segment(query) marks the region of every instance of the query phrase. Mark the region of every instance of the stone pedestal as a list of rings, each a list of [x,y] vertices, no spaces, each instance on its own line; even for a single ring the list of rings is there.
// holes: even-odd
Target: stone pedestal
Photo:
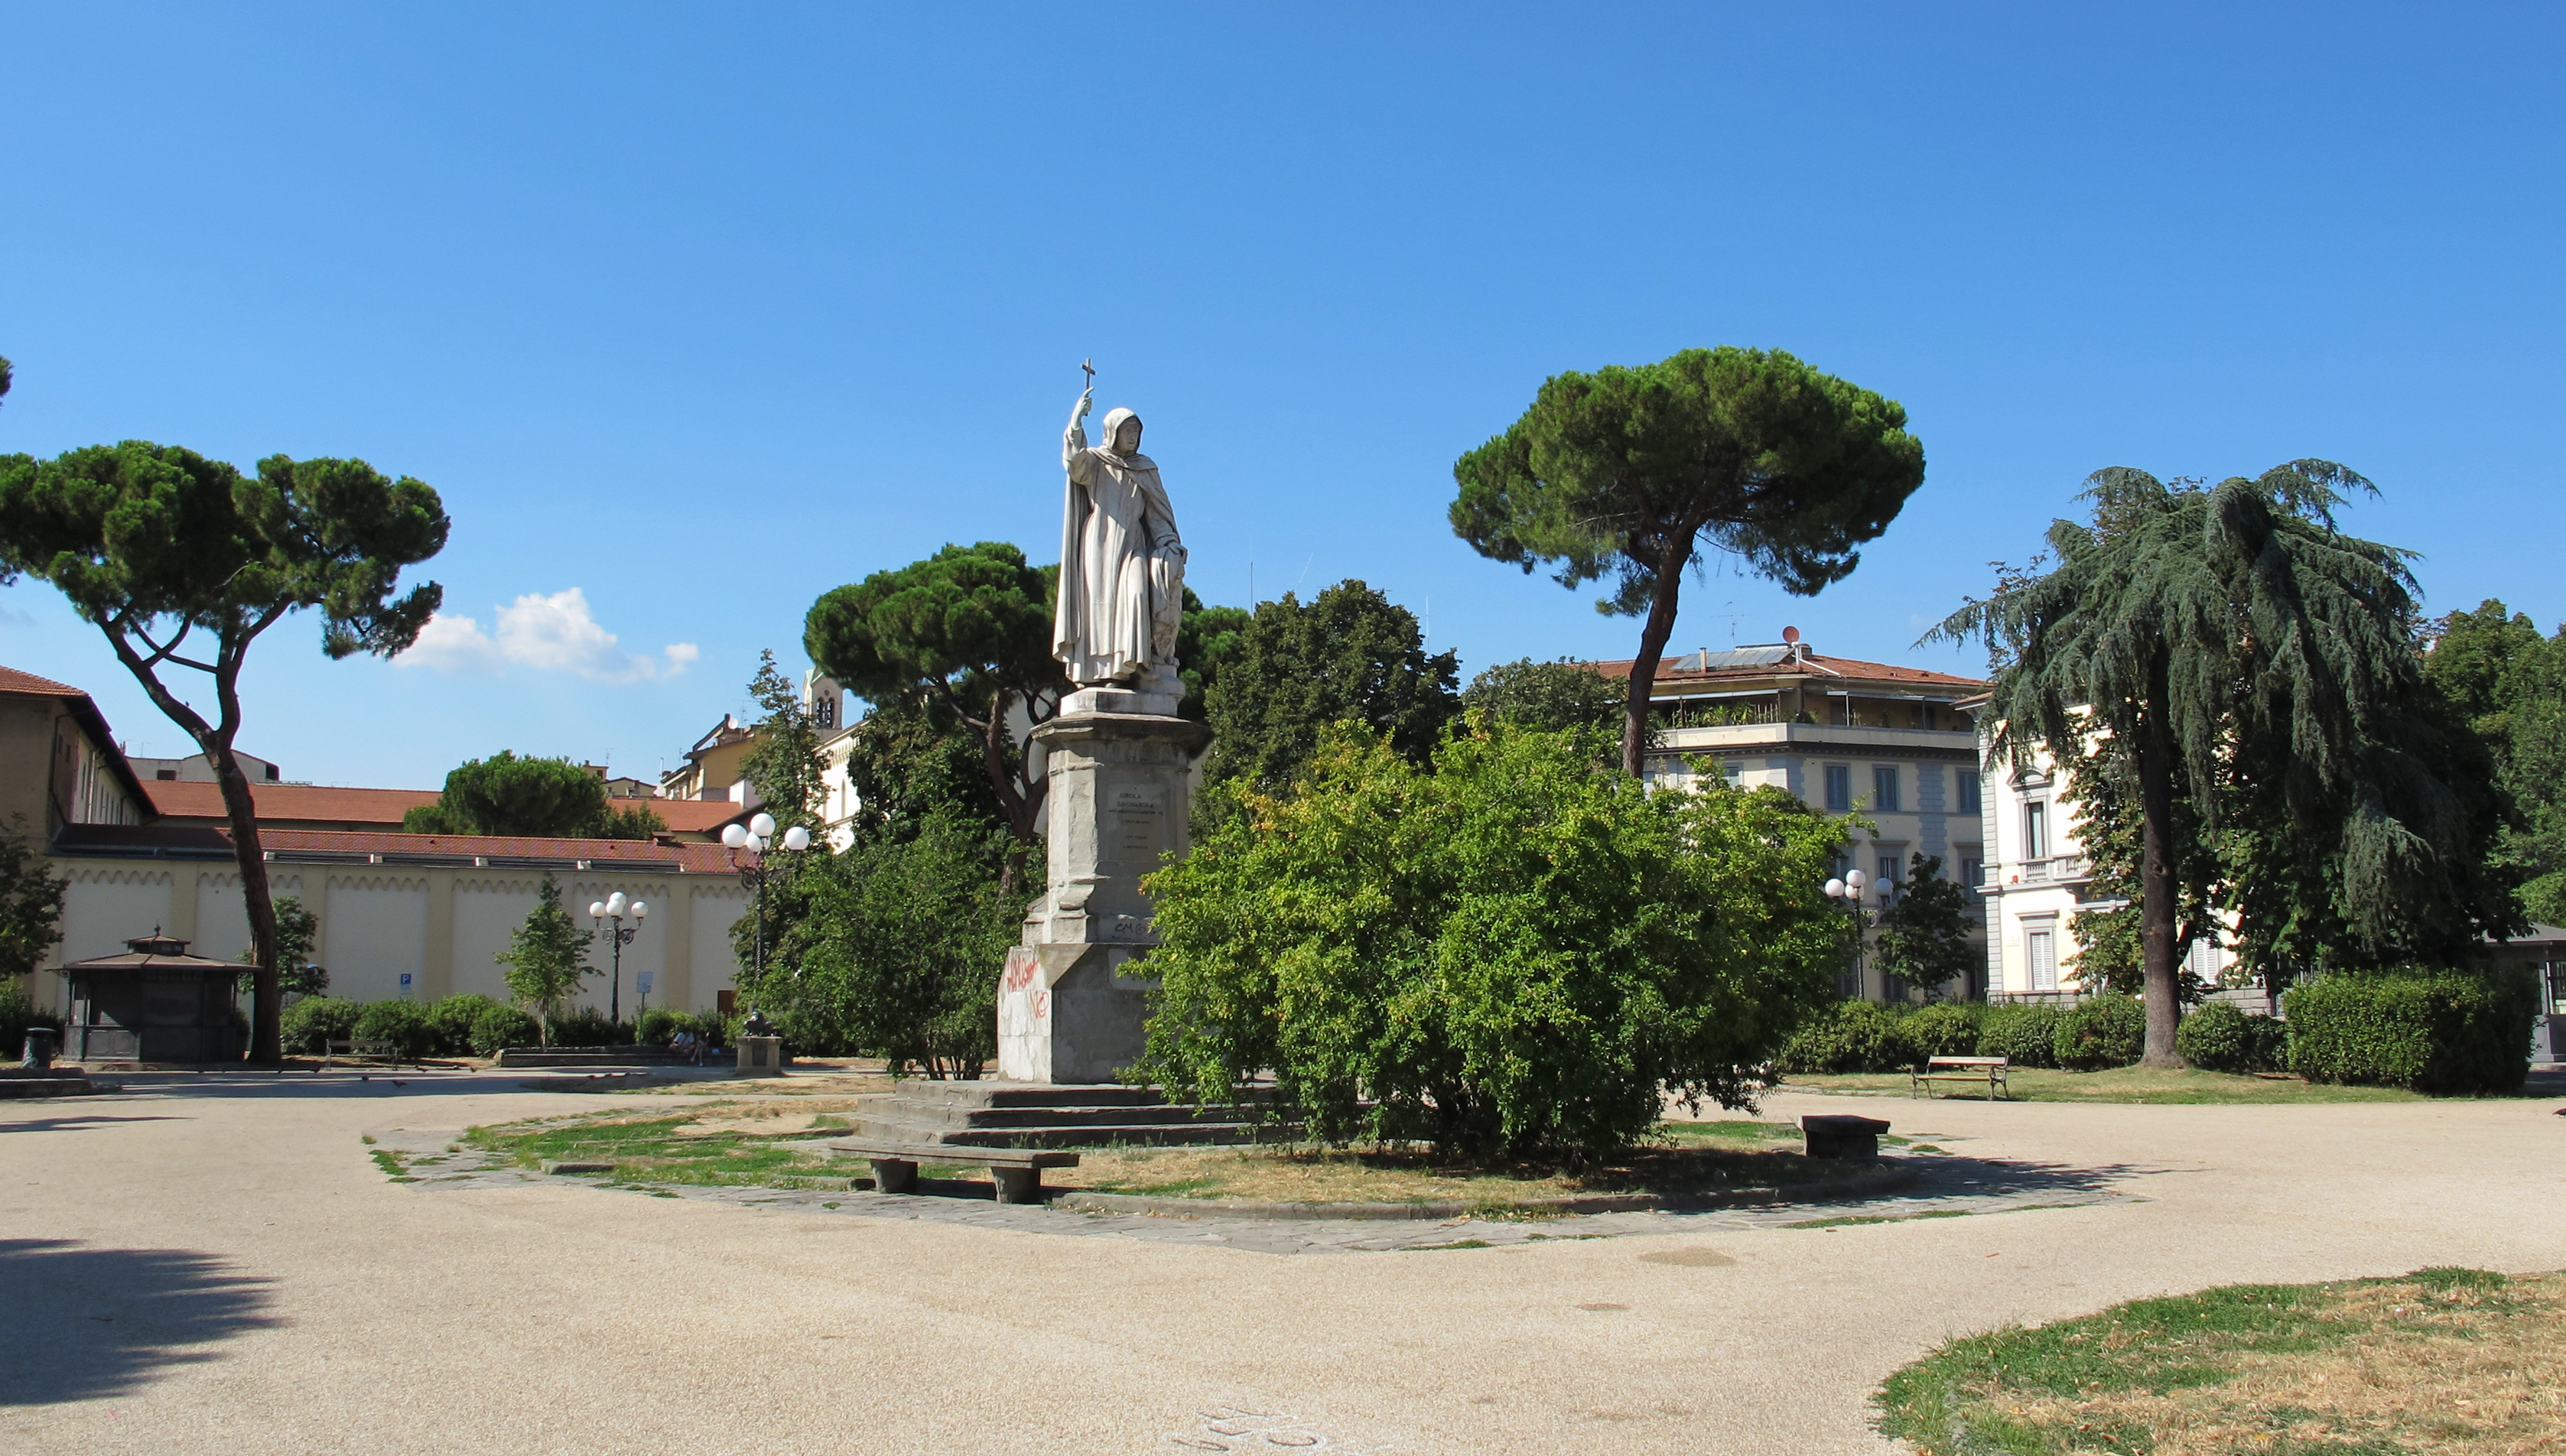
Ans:
[[[777,1036],[744,1035],[737,1038],[737,1075],[742,1078],[783,1076],[782,1059],[782,1039]]]
[[[1144,1047],[1148,992],[1156,985],[1137,963],[1155,942],[1151,908],[1139,880],[1186,850],[1191,747],[1205,735],[1203,726],[1173,716],[1176,683],[1149,682],[1139,690],[1089,688],[1070,695],[1058,716],[1033,731],[1048,755],[1046,893],[1028,914],[1023,942],[1009,953],[1002,977],[997,1015],[999,1076],[1007,1081],[1043,1084],[1104,1084],[1137,1059]]]

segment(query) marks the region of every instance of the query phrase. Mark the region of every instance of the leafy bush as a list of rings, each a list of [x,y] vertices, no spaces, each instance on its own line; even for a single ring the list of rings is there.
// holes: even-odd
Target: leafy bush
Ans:
[[[1900,1028],[1919,1061],[1932,1057],[1962,1057],[1975,1055],[1988,1008],[1980,1002],[1943,1002],[1919,1007],[1904,1018]]]
[[[2292,1069],[2312,1082],[2383,1085],[2440,1093],[2506,1093],[2519,1092],[2526,1078],[2531,1027],[2538,1010],[2536,988],[2528,975],[2442,971],[2378,974],[2337,973],[2302,982],[2284,994]]]
[[[634,1039],[632,1026],[610,1020],[606,1013],[593,1007],[581,1007],[554,1016],[551,1023],[551,1044],[556,1047],[609,1047],[631,1045]]]
[[[2140,1061],[2145,1051],[2146,1018],[2143,1005],[2135,996],[2099,995],[2065,1011],[2059,1019],[2054,1045],[2057,1066],[2069,1071],[2089,1072],[2132,1065]]]
[[[2203,1070],[2234,1074],[2247,1074],[2282,1070],[2286,1060],[2286,1033],[2282,1024],[2269,1017],[2247,1014],[2231,1003],[2220,1001],[2204,1004],[2185,1017],[2178,1027],[2177,1050],[2186,1061]]]
[[[1910,1069],[1925,1056],[1907,1035],[1906,1026],[1914,1017],[1900,1009],[1858,1000],[1842,1000],[1806,1020],[1775,1057],[1776,1070],[1795,1075],[1892,1072]]]
[[[281,1020],[281,1043],[287,1052],[318,1056],[326,1054],[328,1041],[351,1039],[363,1009],[359,1003],[342,998],[315,996],[305,998],[284,1009]]]
[[[15,1061],[22,1051],[26,1032],[32,1027],[50,1027],[59,1032],[61,1028],[60,1016],[39,1010],[25,989],[12,977],[0,977],[0,1060]]]
[[[476,1012],[468,1030],[468,1047],[472,1054],[481,1057],[494,1057],[512,1047],[535,1047],[541,1044],[541,1026],[535,1017],[520,1009],[493,1001]]]
[[[1220,1102],[1264,1069],[1319,1140],[1416,1139],[1465,1157],[1620,1147],[1656,1126],[1666,1092],[1745,1106],[1786,1034],[1825,1001],[1843,950],[1843,921],[1819,892],[1844,832],[1779,789],[1655,792],[1612,767],[1612,743],[1597,730],[1537,732],[1485,715],[1439,745],[1425,769],[1352,725],[1328,730],[1301,783],[1241,793],[1242,814],[1224,818],[1187,857],[1149,877],[1160,942],[1148,964],[1162,980],[1141,1073],[1180,1095]]]
[[[423,1008],[434,1031],[434,1043],[426,1050],[436,1055],[466,1055],[472,1051],[472,1026],[486,1011],[503,1005],[490,997],[474,993],[450,995]]]
[[[2056,1006],[2040,1004],[2009,1004],[1989,1007],[1980,1027],[1976,1055],[2006,1057],[2013,1068],[2053,1068],[2057,1066],[2056,1043],[2062,1013]]]
[[[675,1011],[666,1007],[650,1007],[643,1011],[638,1022],[638,1038],[641,1045],[667,1046],[679,1032],[693,1030],[694,1020],[692,1014]]]
[[[355,1021],[354,1039],[388,1043],[399,1058],[409,1060],[423,1055],[437,1039],[437,1029],[424,1007],[414,1001],[386,1000],[364,1005]]]

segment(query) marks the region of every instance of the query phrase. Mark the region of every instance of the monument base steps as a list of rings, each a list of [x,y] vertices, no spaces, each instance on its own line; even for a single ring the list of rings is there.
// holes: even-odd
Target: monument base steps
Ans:
[[[1169,1103],[1159,1092],[1113,1085],[1090,1086],[911,1080],[890,1096],[868,1100],[859,1115],[859,1135],[964,1147],[1056,1147],[1113,1145],[1201,1145],[1286,1140],[1298,1135],[1298,1124],[1252,1122],[1246,1108]]]

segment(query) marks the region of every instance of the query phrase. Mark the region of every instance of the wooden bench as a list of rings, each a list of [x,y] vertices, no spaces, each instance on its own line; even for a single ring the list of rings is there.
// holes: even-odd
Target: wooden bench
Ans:
[[[831,1152],[868,1157],[873,1164],[876,1192],[908,1194],[915,1190],[919,1162],[979,1164],[990,1169],[997,1203],[1038,1203],[1042,1202],[1041,1169],[1052,1167],[1078,1166],[1079,1153],[1052,1149],[966,1146],[854,1138],[828,1142]]]
[[[321,1067],[326,1068],[343,1056],[351,1060],[368,1059],[388,1062],[396,1071],[400,1061],[395,1044],[386,1041],[347,1039],[325,1041],[325,1054]]]
[[[1911,1071],[1911,1096],[1919,1095],[1930,1084],[1953,1082],[1986,1087],[1990,1098],[1999,1094],[2009,1095],[2008,1074],[2009,1057],[1929,1057],[1924,1069]]]

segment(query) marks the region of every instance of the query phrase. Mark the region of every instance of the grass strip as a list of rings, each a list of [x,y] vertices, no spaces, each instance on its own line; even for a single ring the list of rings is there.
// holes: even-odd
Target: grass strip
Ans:
[[[2087,1452],[2162,1453],[2166,1456],[2382,1456],[2566,1450],[2566,1275],[2514,1279],[2477,1270],[2433,1267],[2399,1278],[2302,1285],[2244,1285],[2120,1305],[2088,1317],[1955,1339],[1895,1374],[1875,1393],[1883,1434],[1912,1442],[1927,1456],[2061,1456]]]

